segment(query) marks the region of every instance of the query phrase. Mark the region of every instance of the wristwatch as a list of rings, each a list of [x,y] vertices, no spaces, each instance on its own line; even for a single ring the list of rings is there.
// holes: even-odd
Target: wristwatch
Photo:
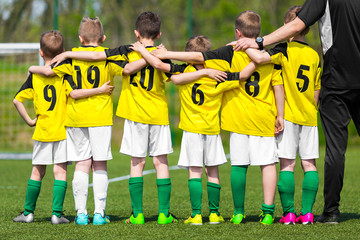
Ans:
[[[264,49],[263,46],[263,37],[257,37],[255,40],[255,41],[257,44],[259,48],[259,50],[263,50]]]

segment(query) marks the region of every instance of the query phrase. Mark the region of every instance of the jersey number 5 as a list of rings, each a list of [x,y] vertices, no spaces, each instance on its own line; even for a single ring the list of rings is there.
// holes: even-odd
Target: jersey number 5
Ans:
[[[300,65],[297,75],[297,78],[302,79],[304,81],[302,87],[300,87],[300,83],[298,81],[296,84],[298,89],[301,93],[306,91],[308,88],[309,83],[309,79],[305,74],[304,76],[303,71],[309,71],[310,69],[310,67],[306,65]]]
[[[56,91],[54,86],[50,85],[46,85],[44,89],[44,98],[47,102],[51,102],[51,104],[48,110],[46,111],[52,111],[54,109],[56,102]],[[51,98],[49,95],[49,89],[51,92]]]

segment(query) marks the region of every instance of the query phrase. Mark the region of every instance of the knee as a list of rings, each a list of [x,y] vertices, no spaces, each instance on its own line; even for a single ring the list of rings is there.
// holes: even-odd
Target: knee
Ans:
[[[134,167],[139,167],[144,168],[145,166],[145,162],[146,164],[145,158],[141,158],[133,157],[131,159],[131,166]]]
[[[313,159],[309,160],[302,160],[301,162],[304,172],[311,171],[315,171],[317,170],[315,162],[315,160]]]
[[[159,156],[153,157],[153,164],[155,168],[156,168],[162,165],[166,165],[167,166],[168,164],[167,160],[167,156],[165,155],[161,155]]]

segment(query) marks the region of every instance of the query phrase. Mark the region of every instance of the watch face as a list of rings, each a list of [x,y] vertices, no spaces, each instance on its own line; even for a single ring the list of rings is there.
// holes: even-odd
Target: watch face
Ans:
[[[257,42],[259,43],[263,41],[263,38],[261,37],[257,37],[256,39],[256,43]]]

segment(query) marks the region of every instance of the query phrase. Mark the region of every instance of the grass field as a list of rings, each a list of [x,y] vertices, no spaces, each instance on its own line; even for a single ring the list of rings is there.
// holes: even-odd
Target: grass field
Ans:
[[[157,225],[157,191],[155,181],[157,175],[151,174],[144,176],[144,205],[145,225],[137,226],[124,224],[124,219],[130,215],[130,199],[127,180],[110,183],[109,187],[107,205],[107,213],[111,218],[111,223],[103,226],[78,226],[73,223],[65,225],[54,226],[50,224],[53,179],[50,167],[44,179],[35,214],[35,222],[30,224],[15,223],[11,221],[23,208],[27,182],[31,172],[31,161],[0,161],[0,239],[107,239],[111,238],[120,239],[240,239],[302,239],[306,238],[319,239],[360,239],[360,181],[359,177],[360,161],[358,161],[360,154],[360,149],[354,146],[349,148],[347,155],[345,178],[340,209],[342,213],[339,225],[332,226],[323,224],[286,226],[277,223],[270,226],[263,226],[257,221],[262,201],[262,192],[260,171],[258,167],[249,168],[247,180],[246,205],[246,223],[238,226],[228,223],[233,211],[232,196],[230,186],[230,164],[220,167],[222,184],[220,210],[227,222],[220,225],[209,225],[206,216],[204,226],[188,226],[182,223],[191,212],[187,182],[188,173],[184,170],[171,170],[172,186],[171,211],[179,218],[181,223],[163,226]],[[127,157],[114,152],[114,160],[109,162],[109,179],[129,174],[129,161]],[[68,173],[69,185],[64,206],[66,216],[73,221],[75,214],[71,183],[74,167],[70,164]],[[322,211],[323,199],[323,157],[324,149],[321,149],[321,155],[318,165],[320,180],[320,186],[313,213],[318,216]],[[303,174],[298,163],[295,176],[296,181],[295,210],[300,211],[301,187]],[[175,149],[175,153],[169,156],[169,166],[176,165],[180,149]],[[92,188],[89,188],[88,210],[91,214],[94,210]],[[204,188],[203,197],[203,217],[208,215],[206,187]],[[276,198],[276,223],[281,215],[281,207],[279,197],[277,193]],[[150,158],[145,169],[152,169]]]

